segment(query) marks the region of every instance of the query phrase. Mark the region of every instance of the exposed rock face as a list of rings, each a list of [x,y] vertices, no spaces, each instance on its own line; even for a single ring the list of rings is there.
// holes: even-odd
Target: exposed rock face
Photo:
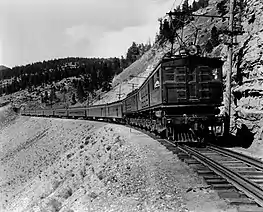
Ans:
[[[238,36],[238,42],[239,44],[234,53],[234,66],[235,66],[233,75],[237,82],[233,82],[234,86],[233,90],[236,100],[236,104],[234,105],[236,113],[236,120],[235,124],[244,123],[256,134],[256,138],[260,139],[262,137],[263,123],[262,119],[263,117],[263,47],[263,21],[262,23],[263,15],[263,2],[260,0],[247,1],[247,4],[242,15],[243,19],[242,24],[245,32],[242,36]]]

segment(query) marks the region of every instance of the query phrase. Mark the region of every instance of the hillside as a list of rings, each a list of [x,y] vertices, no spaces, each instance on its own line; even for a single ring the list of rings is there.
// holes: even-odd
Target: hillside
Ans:
[[[0,130],[0,212],[74,212],[97,211],[120,211],[124,212],[137,211],[158,211],[162,212],[175,211],[185,211],[205,212],[218,211],[233,212],[235,208],[219,197],[192,169],[182,162],[157,141],[142,133],[124,126],[83,120],[55,119],[19,116],[16,120],[9,122],[8,126]]]
[[[3,65],[0,65],[0,82],[3,78],[3,73],[11,69]]]
[[[9,68],[3,65],[0,65],[0,72],[2,70],[9,69]]]
[[[113,102],[118,100],[119,94],[121,94],[121,99],[125,98],[127,94],[131,92],[133,88],[133,84],[134,84],[134,88],[138,88],[144,81],[146,77],[150,74],[161,59],[164,55],[165,53],[169,51],[169,46],[168,44],[164,46],[164,48],[160,47],[157,43],[152,48],[143,55],[140,59],[136,61],[128,67],[118,75],[113,78],[112,84],[112,88],[109,92],[102,94],[100,98],[101,100],[96,101],[93,105],[100,104],[101,104]]]

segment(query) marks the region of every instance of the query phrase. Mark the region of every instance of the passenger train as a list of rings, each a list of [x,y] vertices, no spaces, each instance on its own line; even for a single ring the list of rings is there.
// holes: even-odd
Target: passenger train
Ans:
[[[190,137],[197,141],[203,141],[207,138],[213,136],[213,137],[222,136],[224,132],[224,117],[219,115],[220,111],[219,108],[222,104],[223,96],[223,88],[222,71],[223,61],[217,58],[211,58],[188,54],[182,54],[171,57],[164,57],[140,87],[130,93],[122,100],[106,104],[96,105],[84,107],[63,109],[48,109],[26,110],[20,111],[24,115],[28,115],[52,117],[63,117],[76,118],[81,117],[87,119],[110,121],[139,127],[156,133],[166,138],[177,141],[183,141]]]

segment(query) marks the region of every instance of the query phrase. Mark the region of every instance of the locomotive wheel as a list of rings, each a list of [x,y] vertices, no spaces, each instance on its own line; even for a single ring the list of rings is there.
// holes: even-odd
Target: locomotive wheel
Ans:
[[[168,140],[168,132],[167,127],[165,130],[161,131],[160,136],[163,140],[164,139],[167,138]]]

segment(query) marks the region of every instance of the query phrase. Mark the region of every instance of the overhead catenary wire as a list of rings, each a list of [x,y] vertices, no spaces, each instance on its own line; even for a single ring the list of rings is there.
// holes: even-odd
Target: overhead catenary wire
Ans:
[[[174,0],[174,1],[171,8],[170,9],[171,12],[173,8],[174,10],[177,0]],[[167,14],[163,15],[165,16],[160,17],[160,19],[164,20],[166,18],[170,16]],[[181,2],[176,6],[178,7],[179,6],[180,8],[183,2],[183,0],[181,0]]]

